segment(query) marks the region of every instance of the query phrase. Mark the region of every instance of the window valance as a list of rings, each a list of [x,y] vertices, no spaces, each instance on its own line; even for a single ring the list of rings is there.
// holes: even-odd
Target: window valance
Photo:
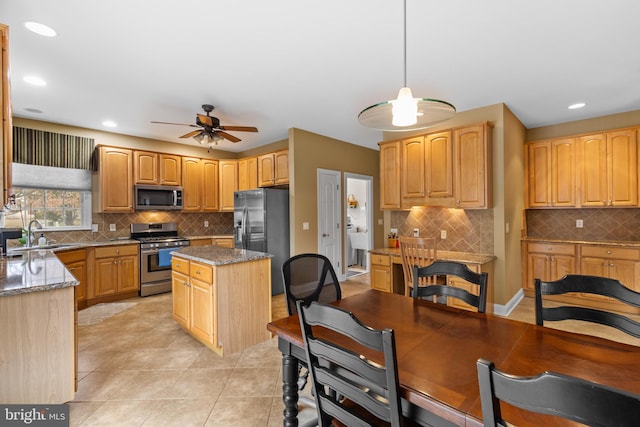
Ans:
[[[93,154],[95,142],[93,138],[81,137],[13,126],[13,162],[33,165],[64,168],[83,169],[92,170]]]

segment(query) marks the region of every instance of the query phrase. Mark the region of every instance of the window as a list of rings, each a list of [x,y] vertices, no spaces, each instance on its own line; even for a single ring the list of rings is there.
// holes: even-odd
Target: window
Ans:
[[[45,230],[55,231],[70,230],[91,230],[91,171],[76,169],[47,167],[13,163],[13,180],[12,197],[15,201],[9,209],[5,209],[5,227],[25,228],[34,219],[39,221]]]
[[[5,222],[7,227],[23,227],[32,220],[38,220],[44,229],[54,230],[69,229],[89,229],[91,221],[90,191],[81,191],[50,189],[14,188],[12,193],[16,195],[16,206],[19,210],[19,215],[8,215]]]

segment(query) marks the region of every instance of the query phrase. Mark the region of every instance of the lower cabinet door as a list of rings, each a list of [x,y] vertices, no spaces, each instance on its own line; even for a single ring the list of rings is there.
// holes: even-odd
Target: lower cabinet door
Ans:
[[[213,285],[196,279],[191,278],[191,320],[190,329],[192,334],[202,340],[212,345],[215,345],[214,336],[214,298]]]
[[[189,329],[189,319],[190,295],[189,291],[190,287],[189,281],[189,277],[183,274],[174,271],[172,274],[172,288],[173,310],[173,317],[184,329]]]

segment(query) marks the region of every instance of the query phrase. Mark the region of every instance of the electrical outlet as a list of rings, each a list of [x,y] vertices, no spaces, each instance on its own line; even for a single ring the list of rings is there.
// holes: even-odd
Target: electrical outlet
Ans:
[[[445,230],[441,230],[440,233],[440,238],[443,240],[447,239],[447,231]]]
[[[204,227],[207,228],[209,227],[209,222],[210,221],[206,220],[204,222]]]
[[[576,222],[576,228],[583,228],[583,220],[581,219],[577,219]]]
[[[309,222],[303,222],[302,226],[303,230],[309,230]]]
[[[414,228],[413,231],[413,236],[415,237],[419,237],[419,230],[418,228]]]
[[[109,231],[116,231],[116,224],[109,224]]]
[[[397,235],[398,230],[396,229],[398,228],[390,228],[390,233]]]
[[[91,229],[92,232],[97,232],[99,231],[98,224],[92,224]]]

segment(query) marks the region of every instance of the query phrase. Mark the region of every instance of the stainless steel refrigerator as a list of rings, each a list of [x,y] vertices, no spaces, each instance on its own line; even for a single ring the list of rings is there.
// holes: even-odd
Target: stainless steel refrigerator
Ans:
[[[272,255],[271,262],[272,295],[283,293],[284,289],[282,274],[282,265],[290,256],[289,225],[289,193],[287,189],[263,188],[252,190],[234,192],[234,232],[235,248],[244,249],[268,253]]]

